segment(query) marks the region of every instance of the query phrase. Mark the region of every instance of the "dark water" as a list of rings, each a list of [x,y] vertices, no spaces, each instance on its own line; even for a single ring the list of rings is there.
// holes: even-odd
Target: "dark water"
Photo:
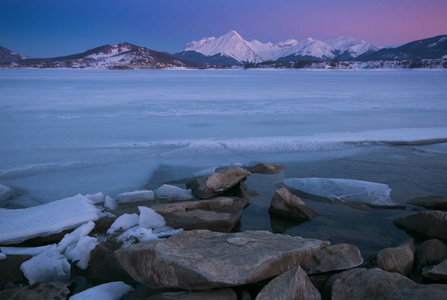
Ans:
[[[275,217],[269,215],[268,210],[272,198],[276,190],[283,186],[282,181],[287,178],[317,177],[354,179],[388,184],[392,190],[390,198],[404,205],[409,198],[431,195],[447,196],[447,154],[431,151],[430,147],[404,146],[379,146],[353,156],[304,162],[287,162],[285,171],[276,175],[270,175],[252,174],[246,182],[249,188],[255,190],[259,195],[251,198],[249,207],[244,210],[241,222],[241,230],[265,230],[297,236],[327,240],[334,244],[341,243],[348,243],[355,244],[361,251],[364,259],[384,248],[397,246],[412,237],[402,230],[393,225],[392,220],[413,214],[422,209],[407,204],[405,209],[385,209],[373,208],[368,211],[357,210],[347,206],[301,198],[305,203],[321,215],[309,221],[301,223]]]

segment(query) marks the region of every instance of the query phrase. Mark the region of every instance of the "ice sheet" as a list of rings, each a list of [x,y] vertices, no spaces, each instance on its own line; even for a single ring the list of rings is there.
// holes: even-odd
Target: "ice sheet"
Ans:
[[[69,298],[71,300],[117,300],[126,294],[133,290],[133,288],[123,282],[112,282],[93,287],[77,294],[76,294]]]
[[[34,237],[45,236],[55,233],[61,232],[67,229],[75,228],[80,225],[91,220],[97,220],[100,214],[100,210],[94,206],[93,202],[84,196],[80,195],[76,196],[38,206],[22,209],[0,209],[0,245],[7,245],[21,242]]]
[[[317,178],[291,178],[283,180],[284,184],[294,189],[302,191],[306,193],[328,198],[333,201],[335,200],[360,202],[378,206],[394,206],[398,205],[390,198],[391,189],[385,184],[364,181],[349,179]]]
[[[180,200],[189,200],[193,199],[192,193],[190,189],[185,189],[170,185],[165,184],[153,192],[155,193],[155,197],[159,199]]]
[[[8,207],[25,207],[53,201],[79,193],[90,194],[100,191],[114,198],[122,192],[158,187],[162,184],[182,179],[171,173],[168,180],[152,187],[150,180],[161,166],[185,166],[199,170],[218,165],[259,162],[267,158],[271,161],[280,161],[289,158],[295,160],[337,156],[339,152],[355,147],[367,148],[373,145],[393,145],[397,142],[413,142],[447,138],[447,74],[446,70],[338,71],[329,72],[290,70],[269,71],[265,70],[177,71],[143,71],[121,72],[89,70],[0,70],[0,140],[9,142],[0,144],[0,183],[18,188],[25,193],[4,204]]]

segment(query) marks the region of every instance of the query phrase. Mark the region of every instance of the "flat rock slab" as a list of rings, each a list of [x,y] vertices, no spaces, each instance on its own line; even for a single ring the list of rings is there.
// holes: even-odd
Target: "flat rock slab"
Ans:
[[[395,272],[400,274],[406,276],[412,271],[413,267],[415,250],[413,244],[413,240],[410,240],[397,247],[389,248],[384,249],[377,254],[377,266],[381,269],[390,272]]]
[[[419,197],[411,199],[407,202],[410,204],[436,210],[447,210],[447,199],[446,197],[438,196],[432,195],[434,196]]]
[[[206,199],[217,196],[231,189],[237,185],[244,181],[250,176],[250,172],[239,167],[227,167],[216,172],[210,173],[204,176],[196,178],[192,180],[186,184],[187,188],[192,190],[192,194],[198,199]]]
[[[447,259],[446,259],[439,264],[432,267],[424,268],[423,273],[424,277],[429,278],[435,280],[443,280],[443,281],[447,280]]]
[[[248,205],[249,201],[248,199],[233,197],[217,197],[205,200],[193,201],[187,201],[170,203],[153,205],[150,206],[153,210],[162,215],[175,212],[193,210],[197,209],[213,211],[220,212],[232,212],[241,210]]]
[[[397,219],[393,221],[395,225],[404,229],[410,233],[415,233],[424,235],[433,238],[447,239],[447,212],[439,211],[422,211],[404,218]]]
[[[314,256],[302,266],[305,271],[309,274],[317,274],[335,271],[345,270],[353,268],[358,266],[363,263],[363,259],[361,255],[360,251],[356,246],[349,244],[338,244],[336,245],[332,245],[322,249],[318,250]]]
[[[282,300],[297,299],[316,300],[321,299],[320,292],[314,287],[309,278],[302,268],[298,266],[275,278],[260,291],[255,300],[269,300],[273,299]]]
[[[115,252],[116,257],[123,267],[135,280],[152,288],[158,288],[167,287],[200,290],[222,287],[238,286],[263,280],[283,273],[295,266],[302,264],[312,257],[318,250],[329,245],[329,242],[319,240],[275,234],[265,231],[249,231],[229,234],[213,232],[205,230],[183,231],[163,241],[150,241],[133,245]]]
[[[346,271],[338,275],[333,276],[326,285],[325,291],[332,300],[359,299],[400,299],[404,300],[411,299],[446,299],[447,291],[447,285],[441,285],[437,284],[429,285],[420,285],[405,277],[397,273],[389,273],[378,268],[370,269],[359,268]]]

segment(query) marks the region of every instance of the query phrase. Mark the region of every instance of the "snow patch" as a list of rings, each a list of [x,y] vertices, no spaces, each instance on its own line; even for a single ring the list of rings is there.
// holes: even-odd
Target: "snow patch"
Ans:
[[[155,197],[159,199],[180,200],[190,200],[194,198],[192,195],[192,191],[189,189],[184,189],[174,186],[165,184],[153,192],[155,193]]]
[[[0,244],[5,245],[19,243],[31,238],[38,237],[42,237],[61,232],[65,230],[74,228],[86,222],[99,219],[101,212],[90,199],[79,194],[75,196],[38,206],[22,209],[4,209],[0,208]]]
[[[77,294],[76,294],[69,298],[69,300],[117,300],[129,292],[133,291],[133,288],[123,282],[112,282],[104,284],[86,290]]]

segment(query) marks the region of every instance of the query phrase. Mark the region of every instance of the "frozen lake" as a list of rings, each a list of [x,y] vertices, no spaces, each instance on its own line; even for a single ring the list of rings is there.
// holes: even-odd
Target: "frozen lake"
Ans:
[[[290,164],[289,176],[313,176],[370,180],[390,185],[394,199],[401,202],[407,197],[434,194],[447,195],[447,72],[442,70],[338,71],[267,70],[180,70],[146,71],[48,70],[0,70],[0,183],[14,187],[23,192],[20,197],[1,205],[5,207],[24,207],[52,201],[75,195],[102,192],[113,197],[119,193],[145,188],[156,188],[167,182],[180,182],[185,178],[200,174],[222,165],[267,162]]]

